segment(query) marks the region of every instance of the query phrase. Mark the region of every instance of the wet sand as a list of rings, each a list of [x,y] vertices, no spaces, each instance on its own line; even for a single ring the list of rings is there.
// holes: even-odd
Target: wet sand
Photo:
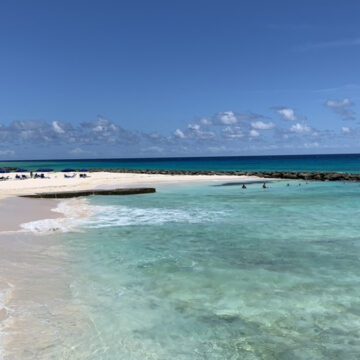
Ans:
[[[47,359],[56,358],[56,353],[64,353],[59,340],[72,332],[79,339],[84,328],[90,325],[85,320],[81,320],[80,311],[71,302],[71,283],[72,277],[69,270],[72,260],[65,248],[60,238],[62,234],[35,234],[21,228],[21,224],[46,219],[61,218],[65,215],[51,210],[59,204],[58,200],[10,197],[0,200],[0,360]]]
[[[0,338],[0,358],[5,360],[42,359],[52,359],[62,345],[59,339],[70,333],[79,336],[85,324],[80,322],[81,317],[79,310],[71,302],[71,275],[69,269],[72,260],[59,240],[56,235],[48,236],[38,236],[27,233],[0,235],[0,292],[3,296],[0,305],[0,327],[2,334]]]
[[[7,232],[18,231],[21,229],[20,225],[31,221],[46,219],[52,219],[61,217],[62,214],[52,211],[58,205],[58,200],[46,199],[33,199],[14,197],[9,197],[0,201],[0,232]]]

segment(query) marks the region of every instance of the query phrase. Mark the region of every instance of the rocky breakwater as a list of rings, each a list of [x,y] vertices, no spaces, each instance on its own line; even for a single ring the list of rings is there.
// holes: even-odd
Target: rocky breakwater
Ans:
[[[102,189],[93,190],[66,191],[52,192],[31,194],[29,195],[22,195],[19,197],[34,198],[50,198],[55,199],[70,198],[87,196],[98,195],[104,196],[125,195],[135,195],[153,193],[157,192],[155,188],[124,188],[123,189],[119,189],[101,190]]]
[[[282,179],[314,181],[347,181],[360,182],[360,174],[328,172],[299,172],[277,171],[201,171],[179,170],[157,170],[147,169],[143,170],[129,169],[92,169],[91,172],[96,172],[103,171],[107,172],[124,173],[150,174],[173,175],[222,175],[245,176],[254,176],[262,178]]]

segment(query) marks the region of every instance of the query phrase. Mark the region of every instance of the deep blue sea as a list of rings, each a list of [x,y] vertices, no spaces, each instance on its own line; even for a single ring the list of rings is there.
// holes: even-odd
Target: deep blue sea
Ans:
[[[303,155],[281,156],[252,156],[230,157],[168,158],[128,159],[66,160],[55,160],[0,162],[0,167],[11,166],[31,170],[35,170],[43,168],[50,168],[56,170],[61,170],[66,168],[79,169],[107,169],[111,168],[116,169],[157,169],[161,170],[165,169],[170,170],[219,170],[229,171],[233,170],[244,171],[328,171],[360,173],[360,154],[342,154],[340,155]]]

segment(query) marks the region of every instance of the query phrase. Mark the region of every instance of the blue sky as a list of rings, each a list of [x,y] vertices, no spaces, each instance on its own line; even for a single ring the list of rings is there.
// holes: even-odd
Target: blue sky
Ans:
[[[353,152],[360,152],[359,134],[360,70],[360,2],[352,0],[342,1],[219,0],[147,1],[74,0],[70,1],[2,0],[0,6],[0,153],[1,159],[222,155],[240,155]]]

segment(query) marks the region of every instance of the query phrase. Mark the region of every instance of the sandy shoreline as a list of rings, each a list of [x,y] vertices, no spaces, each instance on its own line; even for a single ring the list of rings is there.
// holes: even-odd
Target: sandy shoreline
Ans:
[[[26,329],[42,329],[41,321],[32,317],[31,312],[24,317],[21,310],[25,307],[36,306],[36,311],[44,306],[54,308],[59,313],[66,313],[75,311],[70,306],[67,300],[69,296],[69,276],[64,270],[69,257],[55,235],[37,236],[21,228],[21,224],[47,219],[55,219],[64,218],[64,214],[53,211],[61,202],[57,200],[20,198],[16,196],[47,192],[136,187],[153,187],[160,189],[167,186],[182,185],[189,185],[198,183],[219,184],[229,182],[234,182],[262,180],[256,177],[217,175],[163,175],[98,172],[90,174],[88,178],[64,178],[64,173],[51,173],[44,179],[9,180],[0,182],[0,359],[14,359],[23,358],[27,356],[24,352],[35,351],[29,357],[36,356],[36,349],[43,348],[54,344],[55,334],[59,329],[51,328],[39,341],[35,332]],[[82,202],[82,199],[74,199],[70,201]],[[2,351],[9,355],[4,355]]]
[[[51,350],[58,342],[58,337],[64,336],[66,331],[75,331],[75,328],[69,329],[64,328],[65,319],[72,317],[76,323],[76,309],[73,309],[70,301],[71,293],[71,277],[68,270],[71,258],[63,245],[56,236],[39,236],[29,233],[14,233],[5,235],[0,234],[0,359],[5,360],[30,359],[48,359],[52,357],[47,355],[47,349]]]
[[[20,225],[29,222],[44,219],[51,219],[60,218],[63,214],[52,211],[57,205],[59,201],[58,200],[40,199],[31,199],[15,197],[10,197],[0,200],[0,233],[15,232],[21,229]]]
[[[37,193],[90,190],[95,189],[127,188],[132,187],[153,187],[157,188],[167,186],[181,185],[201,183],[218,184],[228,182],[234,182],[264,180],[258,177],[250,176],[212,175],[173,175],[151,174],[123,173],[99,172],[90,173],[87,178],[80,178],[78,175],[74,178],[65,178],[64,173],[58,172],[47,174],[45,179],[30,179],[20,180],[14,179],[15,175],[12,175],[10,180],[0,182],[0,232],[16,231],[21,229],[20,224],[43,219],[53,219],[63,217],[61,213],[52,211],[59,203],[55,200],[18,198],[19,195],[29,195]]]
[[[56,172],[45,175],[49,178],[41,179],[34,179],[18,180],[12,179],[0,182],[0,199],[13,196],[47,192],[87,190],[99,188],[108,189],[106,188],[137,187],[141,186],[156,187],[166,185],[201,183],[205,182],[212,183],[217,183],[233,181],[244,181],[261,180],[261,178],[253,176],[210,175],[173,175],[151,174],[122,173],[100,172],[90,173],[88,178],[81,178],[77,176],[74,178],[65,178],[63,173]]]

